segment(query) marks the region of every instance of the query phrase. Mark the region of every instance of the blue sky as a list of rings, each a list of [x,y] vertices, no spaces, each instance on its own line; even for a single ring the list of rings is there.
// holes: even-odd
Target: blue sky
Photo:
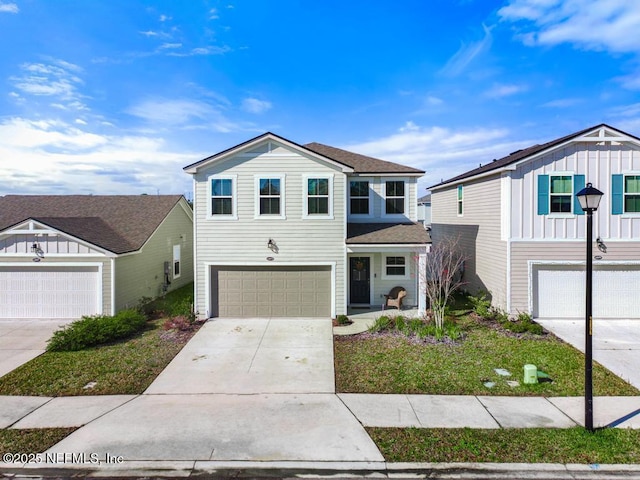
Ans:
[[[182,167],[270,130],[299,144],[315,141],[420,168],[428,172],[420,182],[421,194],[427,186],[523,147],[550,140],[602,122],[640,136],[640,2],[627,0],[263,0],[226,1],[206,0],[172,1],[0,0],[0,195],[12,193],[191,194],[191,180]]]

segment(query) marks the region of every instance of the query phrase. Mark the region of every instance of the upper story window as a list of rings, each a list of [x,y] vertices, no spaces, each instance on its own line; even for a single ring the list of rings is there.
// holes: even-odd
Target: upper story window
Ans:
[[[332,198],[333,180],[333,176],[309,176],[304,177],[305,193],[305,208],[304,217],[321,217],[330,218],[333,214]]]
[[[616,174],[612,176],[612,214],[616,215],[621,214],[636,214],[640,213],[640,173],[632,173],[630,174]]]
[[[209,188],[210,200],[208,213],[210,218],[225,219],[237,219],[237,214],[236,207],[237,203],[236,186],[236,176],[211,176],[209,179]]]
[[[549,193],[550,203],[550,213],[571,213],[572,209],[572,200],[573,196],[572,179],[572,175],[550,175],[550,189]]]
[[[580,215],[584,214],[575,193],[583,189],[585,184],[585,176],[571,173],[572,172],[558,172],[547,175],[538,175],[538,201],[537,210],[539,215],[553,215],[564,216],[573,214]]]
[[[257,194],[257,201],[256,210],[257,216],[273,218],[273,217],[284,218],[284,176],[261,176],[256,178]]]
[[[403,215],[405,212],[405,181],[385,181],[385,215]]]
[[[370,192],[368,180],[351,180],[349,185],[350,185],[349,191],[350,197],[350,215],[369,215],[370,200],[369,199]]]
[[[457,212],[458,216],[462,216],[463,214],[463,202],[464,198],[463,185],[458,185],[457,190]]]

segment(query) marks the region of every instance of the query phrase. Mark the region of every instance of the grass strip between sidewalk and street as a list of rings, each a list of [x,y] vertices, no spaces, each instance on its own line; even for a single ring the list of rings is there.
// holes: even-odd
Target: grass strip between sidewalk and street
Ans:
[[[640,431],[628,429],[605,429],[590,433],[580,427],[565,429],[545,429],[541,428],[519,429],[430,429],[405,428],[374,428],[370,427],[366,429],[388,462],[469,462],[591,464],[640,464]]]

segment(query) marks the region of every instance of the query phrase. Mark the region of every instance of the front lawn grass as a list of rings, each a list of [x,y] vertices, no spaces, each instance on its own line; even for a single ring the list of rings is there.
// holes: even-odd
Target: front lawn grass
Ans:
[[[26,454],[43,452],[51,447],[76,430],[76,428],[49,428],[47,429],[26,429],[16,430],[8,429],[0,430],[0,455],[6,453],[22,453]]]
[[[400,335],[376,335],[366,334],[341,337],[336,335],[334,345],[337,392],[354,393],[482,395],[543,396],[580,396],[584,394],[584,356],[579,351],[550,334],[542,336],[514,336],[476,320],[468,315],[462,315],[456,320],[465,333],[465,338],[455,343],[428,343],[412,341]],[[639,391],[598,364],[594,364],[593,374],[594,396],[639,395]],[[522,385],[524,364],[533,364],[550,376],[554,382]],[[495,371],[498,367],[511,373],[510,377],[500,376]],[[510,387],[506,380],[518,380],[521,386]],[[496,382],[493,388],[485,387],[484,382]]]
[[[145,330],[129,339],[78,351],[58,352],[47,352],[0,378],[0,395],[69,396],[84,395],[141,394],[182,348],[194,332],[165,331],[162,326],[167,319],[163,317],[148,322]],[[184,302],[193,291],[193,283],[166,295],[162,300],[163,308],[170,309],[175,304]],[[93,388],[83,388],[94,382]]]
[[[544,429],[540,428],[491,430],[485,429],[436,429],[366,428],[368,432],[382,453],[386,461],[393,462],[479,462],[524,463],[629,464],[640,463],[640,431],[628,429],[611,429],[601,430],[591,433],[580,427],[568,429]]]

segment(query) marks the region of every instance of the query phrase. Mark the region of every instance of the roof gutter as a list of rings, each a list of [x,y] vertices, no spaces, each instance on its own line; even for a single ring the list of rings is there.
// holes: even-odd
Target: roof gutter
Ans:
[[[450,181],[429,187],[427,187],[427,190],[433,191],[437,190],[462,183],[464,183],[489,176],[502,173],[508,171],[515,171],[517,166],[517,161],[516,163],[503,167],[491,170],[475,175],[463,178],[458,180]]]

